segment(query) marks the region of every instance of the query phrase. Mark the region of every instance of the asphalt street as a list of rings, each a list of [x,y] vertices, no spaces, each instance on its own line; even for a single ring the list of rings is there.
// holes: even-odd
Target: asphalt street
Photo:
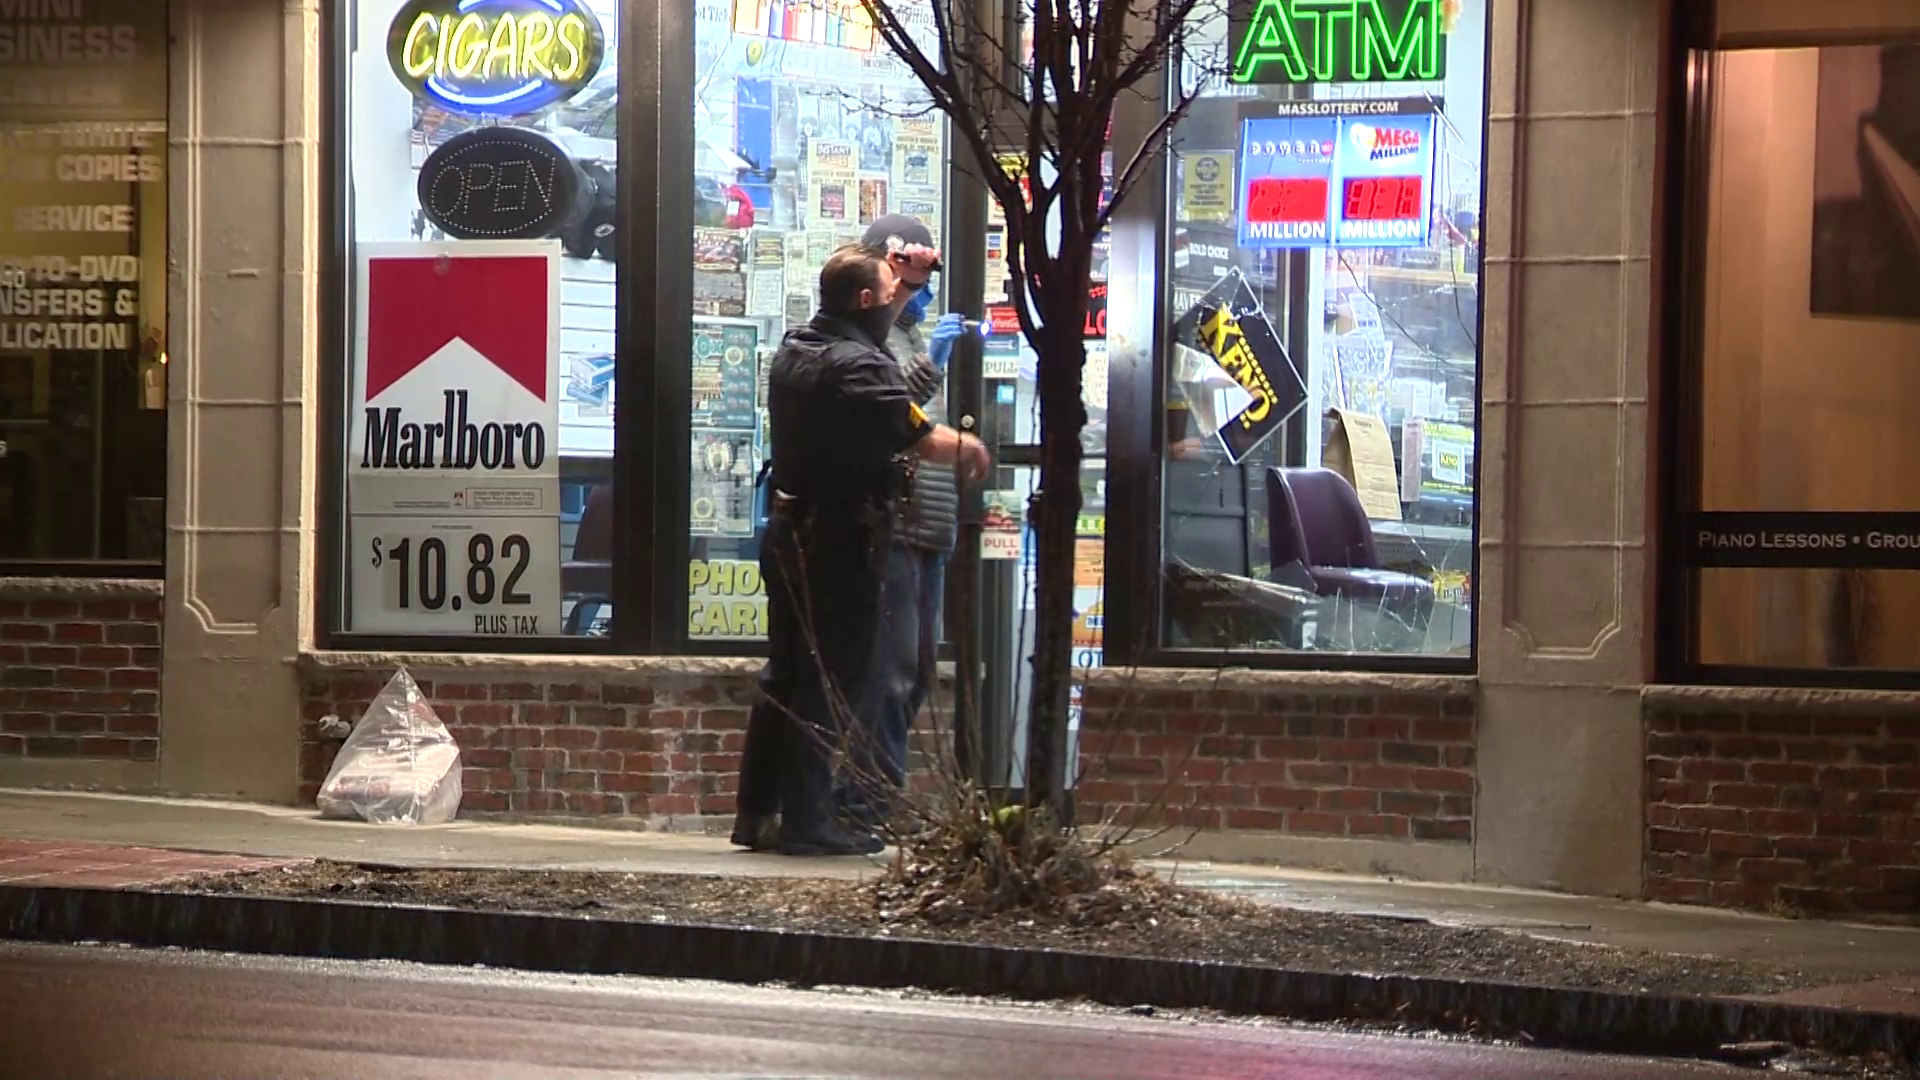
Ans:
[[[1098,1011],[632,979],[563,977],[395,964],[292,961],[164,951],[0,944],[0,1078],[192,1077],[201,1078],[353,1077],[357,1080],[508,1077],[888,1078],[892,1080],[1207,1080],[1211,1078],[1298,1080],[1727,1080],[1752,1074],[1703,1065],[1353,1034],[1275,1025],[1207,1023]]]

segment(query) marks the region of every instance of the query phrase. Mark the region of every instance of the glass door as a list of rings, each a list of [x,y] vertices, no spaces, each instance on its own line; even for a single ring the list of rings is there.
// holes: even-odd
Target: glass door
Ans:
[[[1016,789],[1023,786],[1031,680],[1029,675],[1037,618],[1034,537],[1029,524],[1029,505],[1040,484],[1038,356],[1021,335],[1011,301],[1004,214],[989,200],[983,244],[986,277],[980,372],[982,381],[980,430],[999,466],[982,497],[980,539],[984,680],[982,707],[990,782]],[[1078,668],[1100,667],[1104,654],[1105,540],[1107,476],[1108,361],[1106,323],[1110,243],[1104,235],[1096,249],[1087,326],[1083,397],[1088,412],[1081,477],[1082,502],[1075,563],[1074,665]],[[1069,760],[1076,754],[1080,689],[1075,686],[1069,720]]]
[[[833,0],[807,5],[758,0],[696,4],[693,160],[692,336],[689,356],[660,360],[691,365],[691,443],[687,538],[688,635],[694,643],[738,643],[765,640],[765,593],[758,572],[758,546],[765,524],[764,487],[758,483],[767,454],[766,378],[771,357],[784,333],[815,314],[819,270],[835,247],[858,240],[875,219],[892,213],[918,217],[940,242],[947,230],[947,128],[908,69],[887,51],[857,0]],[[930,35],[922,47],[933,50],[931,8],[907,22]]]

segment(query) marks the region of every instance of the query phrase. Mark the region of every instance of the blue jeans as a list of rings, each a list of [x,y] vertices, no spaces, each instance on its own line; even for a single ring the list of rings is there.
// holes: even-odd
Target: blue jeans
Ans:
[[[855,821],[870,825],[883,821],[891,811],[892,797],[905,783],[910,732],[933,687],[936,674],[946,553],[897,542],[889,550],[879,619],[874,639],[875,655],[854,706],[861,728],[848,746],[849,777],[841,782],[838,802]]]

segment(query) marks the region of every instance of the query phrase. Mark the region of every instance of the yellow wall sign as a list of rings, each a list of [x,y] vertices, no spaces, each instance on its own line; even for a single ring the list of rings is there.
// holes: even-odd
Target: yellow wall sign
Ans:
[[[765,585],[757,562],[742,560],[691,560],[689,568],[689,634],[691,638],[709,640],[747,640],[765,637],[767,633]]]
[[[585,87],[599,71],[605,55],[605,36],[597,15],[581,0],[408,0],[389,27],[388,57],[395,74],[417,97],[451,112],[476,115],[519,115],[533,113],[565,101]]]

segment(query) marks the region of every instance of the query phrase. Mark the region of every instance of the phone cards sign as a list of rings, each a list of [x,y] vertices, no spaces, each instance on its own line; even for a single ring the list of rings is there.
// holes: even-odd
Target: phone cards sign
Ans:
[[[556,240],[490,242],[361,244],[358,251],[355,359],[348,459],[350,604],[346,625],[351,632],[526,637],[560,632],[558,377],[561,246]]]

